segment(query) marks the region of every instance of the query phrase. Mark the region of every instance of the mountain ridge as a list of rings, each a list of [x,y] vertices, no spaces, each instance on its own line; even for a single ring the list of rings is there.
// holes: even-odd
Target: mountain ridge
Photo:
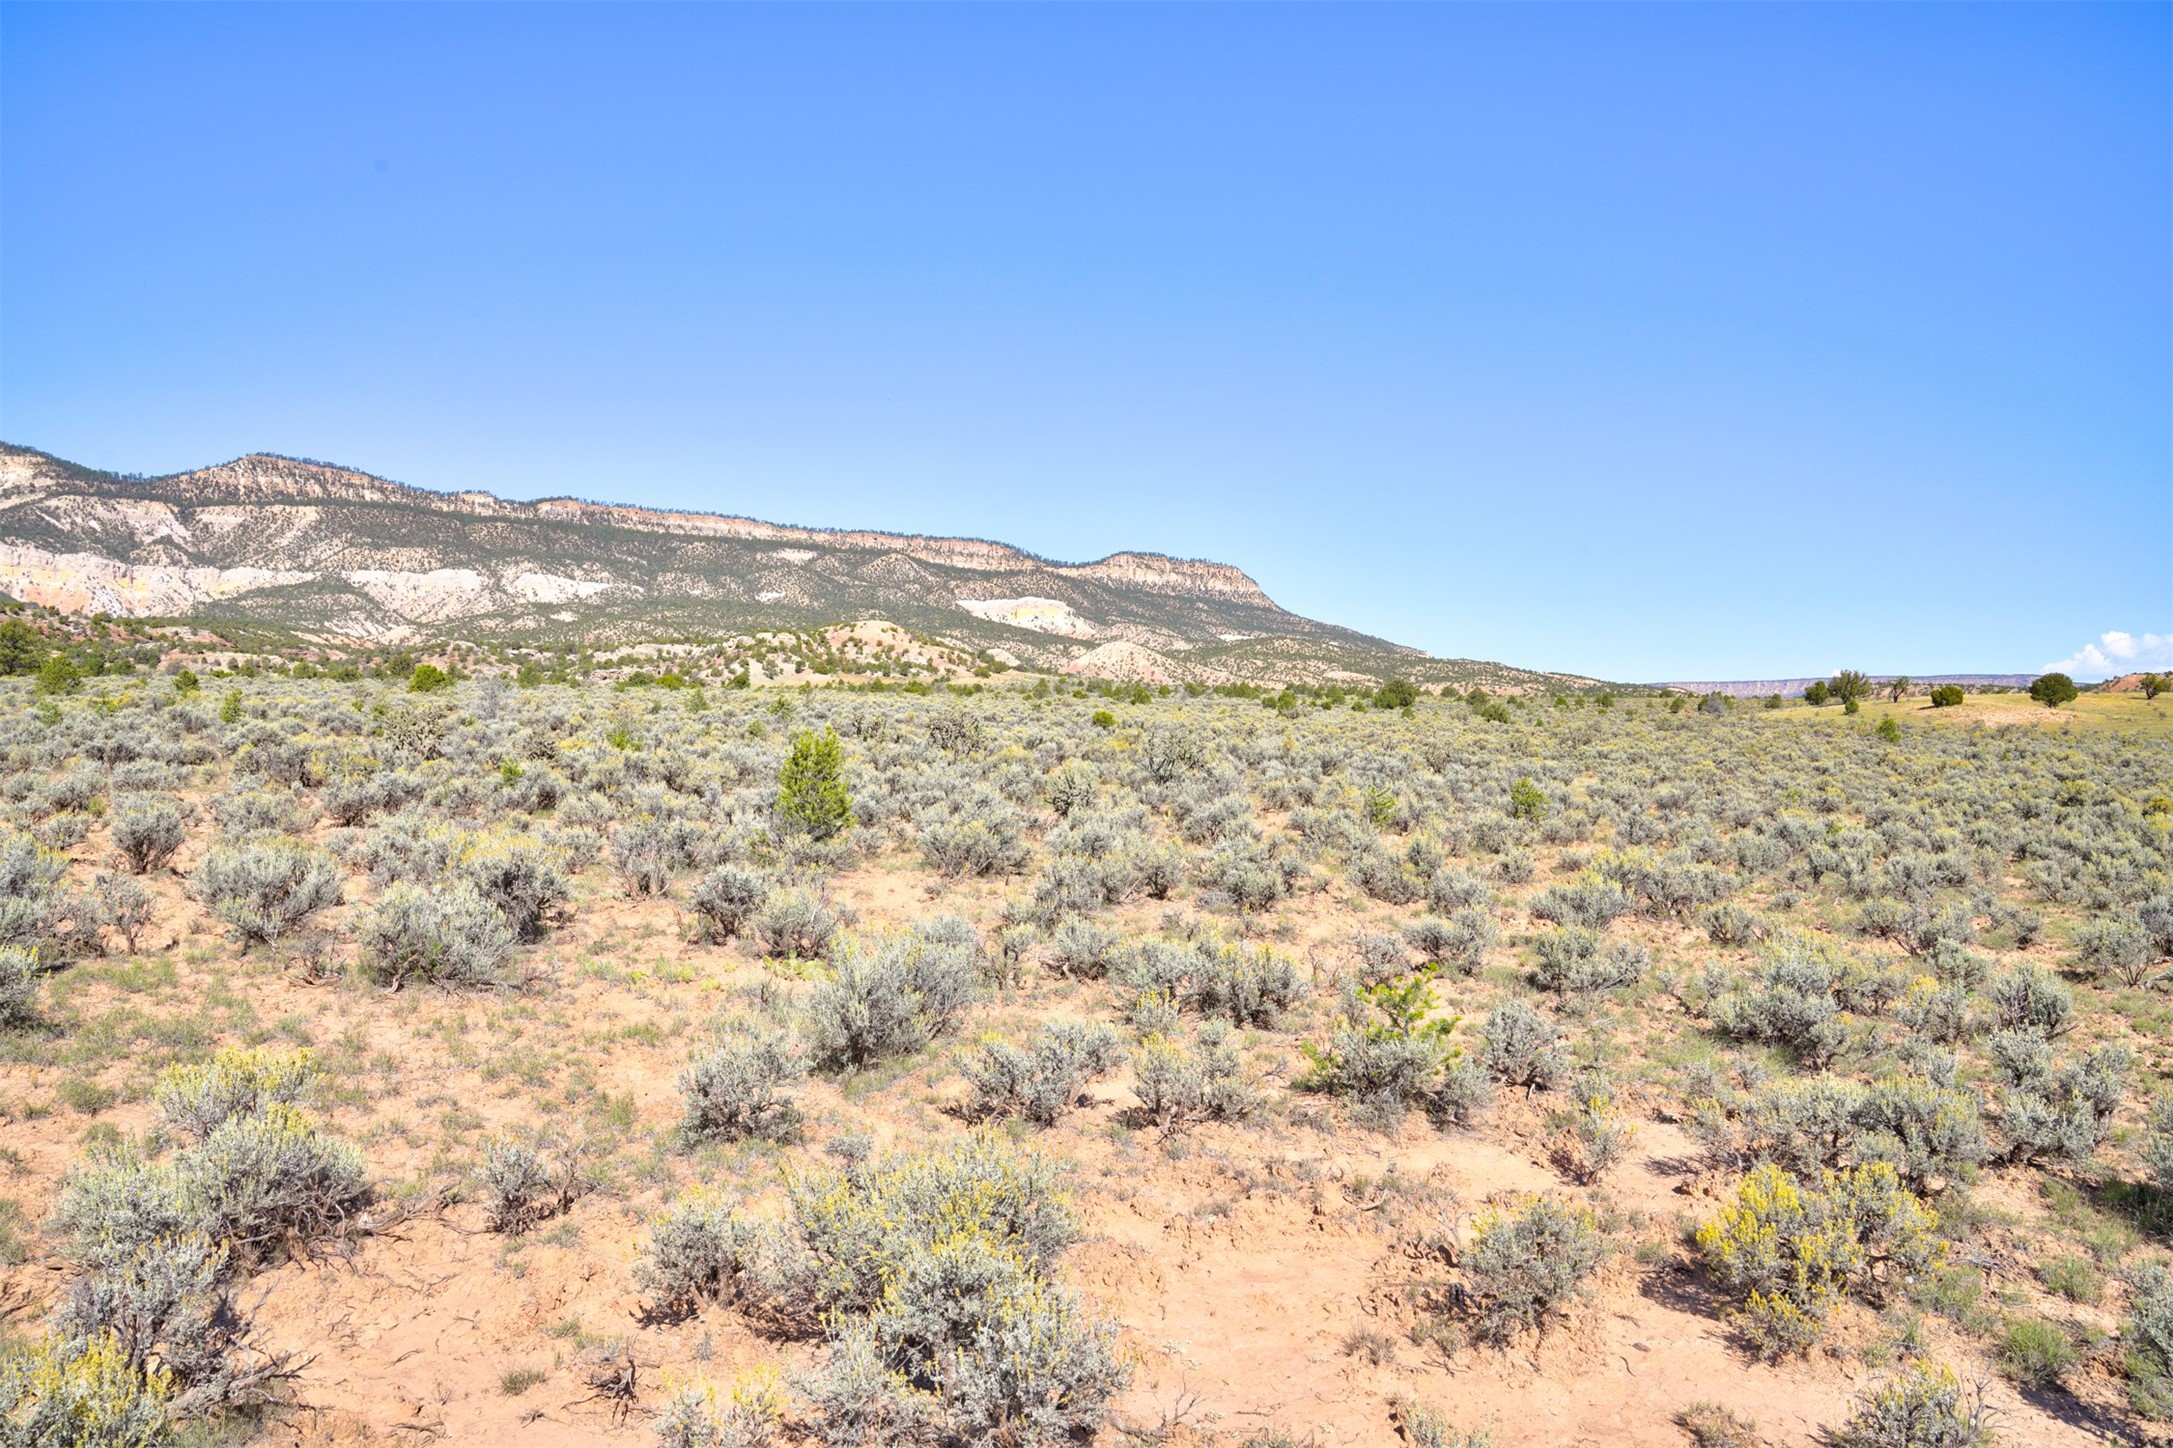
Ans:
[[[430,640],[615,643],[882,619],[1010,665],[1074,673],[1107,664],[1150,681],[1338,682],[1392,677],[1513,689],[1594,687],[1600,680],[1449,659],[1283,610],[1242,568],[1133,549],[1083,563],[1058,562],[994,540],[780,524],[727,513],[652,508],[566,496],[520,501],[477,490],[428,490],[322,461],[257,452],[209,467],[150,477],[103,472],[30,448],[0,443],[0,590],[69,612],[252,624],[326,647],[402,646]]]

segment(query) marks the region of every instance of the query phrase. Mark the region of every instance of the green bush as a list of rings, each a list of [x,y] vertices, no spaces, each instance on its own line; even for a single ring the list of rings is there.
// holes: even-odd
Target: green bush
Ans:
[[[2082,1303],[2096,1303],[2102,1297],[2102,1279],[2088,1255],[2070,1254],[2049,1259],[2037,1268],[2037,1276],[2048,1290],[2071,1301]]]
[[[80,691],[83,673],[65,653],[55,652],[46,656],[36,669],[34,689],[38,695],[49,697],[66,696]]]
[[[2079,695],[2079,691],[2069,676],[2056,672],[2039,676],[2029,687],[2029,697],[2050,709],[2074,701]]]
[[[1965,701],[1965,694],[1962,686],[1951,684],[1934,686],[1930,693],[1930,702],[1933,708],[1944,708],[1960,706]]]
[[[1375,707],[1381,709],[1406,709],[1414,706],[1420,695],[1415,684],[1408,680],[1394,677],[1377,689],[1374,699]]]
[[[845,776],[840,742],[834,730],[826,728],[821,735],[806,731],[794,734],[791,751],[778,776],[777,815],[787,829],[803,832],[820,841],[842,832],[853,822],[851,798]]]
[[[2062,1325],[2041,1318],[2019,1317],[2006,1322],[1997,1343],[1996,1354],[2002,1372],[2017,1383],[2034,1387],[2057,1385],[2078,1365],[2079,1357],[2074,1341]]]

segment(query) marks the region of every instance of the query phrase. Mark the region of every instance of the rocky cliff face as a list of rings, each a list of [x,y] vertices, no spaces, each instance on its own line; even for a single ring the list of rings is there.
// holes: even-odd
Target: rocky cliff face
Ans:
[[[0,445],[0,592],[72,612],[246,621],[329,643],[463,638],[531,642],[571,638],[600,642],[826,625],[843,619],[884,618],[923,634],[1056,670],[1118,643],[1128,668],[1177,678],[1287,680],[1439,674],[1423,653],[1283,611],[1239,568],[1130,551],[1085,564],[1056,563],[994,541],[793,527],[722,515],[657,510],[563,498],[522,503],[479,492],[435,493],[327,464],[263,455],[154,479],[102,473],[31,450]]]

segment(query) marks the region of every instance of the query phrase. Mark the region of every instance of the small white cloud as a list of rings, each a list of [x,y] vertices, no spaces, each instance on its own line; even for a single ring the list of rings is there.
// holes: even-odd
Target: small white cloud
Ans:
[[[2069,658],[2045,666],[2046,672],[2062,672],[2085,681],[2095,681],[2141,671],[2173,670],[2173,634],[2142,633],[2138,635],[2114,629],[2101,635],[2096,643],[2086,645]]]

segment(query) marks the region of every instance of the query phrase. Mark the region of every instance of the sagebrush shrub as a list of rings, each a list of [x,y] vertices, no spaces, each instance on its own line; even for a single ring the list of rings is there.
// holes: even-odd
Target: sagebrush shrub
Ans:
[[[1714,1278],[1740,1296],[1734,1322],[1766,1355],[1778,1357],[1807,1350],[1818,1339],[1836,1302],[1851,1291],[1877,1295],[1882,1285],[1873,1265],[1890,1263],[1896,1275],[1919,1275],[1942,1260],[1945,1245],[1934,1235],[1938,1218],[1904,1187],[1892,1165],[1881,1162],[1801,1181],[1776,1164],[1757,1166],[1740,1181],[1734,1203],[1699,1227],[1696,1238]]]
[[[136,796],[121,801],[113,812],[110,837],[132,873],[142,874],[165,865],[187,839],[187,827],[180,805],[175,801],[161,796]]]
[[[1637,1137],[1637,1127],[1622,1113],[1613,1084],[1601,1076],[1588,1073],[1573,1087],[1574,1106],[1549,1116],[1549,1124],[1558,1134],[1557,1158],[1584,1184],[1591,1185],[1626,1158]]]
[[[112,1333],[85,1340],[49,1335],[33,1343],[0,1345],[0,1429],[9,1448],[42,1448],[46,1445],[65,1445],[69,1448],[158,1448],[170,1440],[172,1382],[168,1374],[140,1371]]]
[[[1048,1024],[1023,1048],[998,1039],[988,1040],[958,1062],[973,1092],[969,1110],[980,1118],[1016,1116],[1040,1125],[1050,1125],[1072,1108],[1087,1083],[1113,1069],[1124,1057],[1115,1030],[1105,1024],[1059,1021]]]
[[[1561,1030],[1545,1016],[1522,1002],[1509,1000],[1497,1007],[1482,1025],[1480,1063],[1497,1080],[1508,1085],[1539,1089],[1553,1085],[1567,1065]]]
[[[1932,976],[1920,976],[1909,985],[1896,1004],[1895,1018],[1909,1030],[1935,1042],[1952,1045],[1965,1041],[1972,1033],[1976,1025],[1970,1009],[1968,990],[1960,985],[1942,985]]]
[[[650,1239],[633,1271],[636,1284],[651,1298],[655,1311],[668,1316],[692,1315],[706,1301],[729,1299],[734,1293],[735,1279],[747,1268],[751,1234],[725,1199],[699,1190],[681,1197],[650,1222]]]
[[[658,1448],[772,1448],[778,1441],[785,1407],[783,1394],[773,1375],[758,1374],[740,1382],[722,1397],[707,1382],[684,1385],[668,1399],[655,1416],[651,1429]]]
[[[2142,1158],[2155,1186],[2162,1193],[2173,1194],[2173,1092],[2158,1095],[2153,1101],[2148,1115],[2148,1128],[2141,1149]]]
[[[164,1119],[190,1140],[201,1142],[216,1129],[236,1117],[260,1113],[274,1106],[300,1106],[320,1076],[310,1050],[226,1047],[208,1063],[178,1065],[167,1070],[160,1079],[153,1097]]]
[[[435,889],[404,883],[396,884],[357,922],[355,934],[363,953],[364,969],[375,982],[396,988],[410,981],[469,987],[499,987],[516,982],[510,965],[515,933],[502,914],[468,883],[458,882]]]
[[[838,916],[819,895],[801,889],[774,890],[752,916],[753,928],[765,954],[774,958],[828,959],[840,925]]]
[[[501,1135],[488,1142],[477,1173],[483,1204],[489,1214],[491,1231],[517,1235],[566,1210],[591,1186],[577,1153]]]
[[[1839,964],[1827,947],[1800,937],[1790,937],[1770,949],[1753,977],[1712,999],[1709,1013],[1716,1028],[1733,1037],[1788,1046],[1810,1064],[1823,1064],[1839,1051],[1847,1038],[1835,993],[1842,979]]]
[[[1978,1448],[1993,1441],[1990,1410],[1980,1390],[1965,1389],[1953,1370],[1945,1365],[1919,1362],[1878,1384],[1855,1400],[1850,1416],[1842,1425],[1824,1430],[1820,1437],[1831,1448]]]
[[[1244,1075],[1242,1061],[1227,1023],[1211,1020],[1200,1027],[1196,1045],[1189,1050],[1162,1033],[1148,1032],[1133,1057],[1136,1093],[1147,1116],[1164,1132],[1207,1119],[1241,1119],[1254,1109],[1257,1097]]]
[[[461,860],[460,871],[465,880],[503,916],[515,939],[526,943],[542,938],[544,923],[569,899],[570,888],[549,846],[542,841],[518,836],[490,835],[476,841]]]
[[[916,930],[854,937],[837,948],[830,973],[809,997],[808,1012],[817,1053],[828,1064],[859,1069],[887,1056],[909,1054],[950,1030],[977,990],[974,952],[956,942],[932,940]]]
[[[1484,881],[1464,870],[1453,867],[1443,867],[1431,876],[1427,890],[1428,903],[1437,913],[1447,916],[1468,908],[1484,908],[1491,905],[1494,891]]]
[[[346,1220],[367,1198],[360,1156],[345,1144],[325,1136],[305,1114],[293,1106],[275,1103],[228,1118],[165,1162],[151,1162],[124,1148],[105,1153],[68,1178],[55,1211],[54,1223],[70,1240],[74,1257],[93,1269],[120,1265],[155,1241],[196,1231],[244,1261],[255,1261],[288,1244],[323,1234]]]
[[[1757,915],[1732,902],[1726,902],[1704,911],[1703,922],[1709,939],[1717,944],[1732,946],[1750,944],[1762,938],[1766,932],[1765,924]]]
[[[618,876],[630,896],[666,895],[676,868],[686,862],[688,841],[682,835],[683,821],[653,817],[631,820],[612,832],[609,841],[609,858],[613,873]]]
[[[1613,1247],[1591,1209],[1544,1196],[1515,1212],[1490,1211],[1480,1218],[1460,1259],[1476,1335],[1488,1342],[1506,1342],[1524,1331],[1544,1330],[1546,1318],[1581,1293],[1593,1272],[1612,1254]]]
[[[799,1385],[816,1410],[815,1430],[827,1448],[888,1448],[891,1444],[911,1441],[915,1430],[933,1413],[925,1395],[914,1390],[906,1375],[889,1365],[872,1325],[862,1319],[842,1324],[820,1369]]]
[[[2139,921],[2109,916],[2090,920],[2077,931],[2074,940],[2078,961],[2086,972],[2097,977],[2108,977],[2131,985],[2140,984],[2150,974],[2152,963],[2151,941]]]
[[[0,945],[0,1029],[29,1026],[37,1020],[37,991],[41,972],[36,955],[18,946]]]
[[[1013,873],[1023,868],[1032,854],[1026,839],[1027,820],[1024,813],[993,796],[984,795],[959,808],[926,811],[918,821],[920,845],[929,865],[940,873],[952,876],[981,876]]]
[[[698,1051],[679,1077],[678,1086],[686,1108],[680,1133],[689,1143],[712,1139],[734,1140],[755,1137],[781,1141],[789,1139],[799,1127],[800,1109],[784,1088],[807,1073],[807,1059],[798,1042],[780,1032],[741,1029]]]
[[[1116,932],[1099,926],[1083,918],[1069,917],[1057,926],[1050,940],[1050,961],[1063,974],[1084,979],[1097,979],[1107,975],[1122,945],[1122,937]]]
[[[338,1228],[366,1198],[363,1162],[352,1147],[324,1135],[306,1114],[290,1106],[274,1105],[224,1121],[179,1161],[185,1188],[203,1210],[203,1231],[214,1240],[231,1245],[244,1260],[262,1259],[291,1241],[305,1241]]]
[[[1405,973],[1411,966],[1403,935],[1368,930],[1359,934],[1353,944],[1362,984],[1372,985],[1391,980]]]
[[[692,892],[690,904],[700,919],[705,936],[714,943],[734,938],[754,920],[769,898],[770,886],[766,877],[757,872],[729,866],[721,866],[707,873]]]
[[[2030,1163],[2048,1156],[2075,1162],[2087,1161],[2110,1135],[2112,1121],[2125,1097],[2127,1074],[2133,1064],[2133,1053],[2123,1045],[2107,1044],[2045,1073],[2002,1088],[2000,1129],[2007,1142],[2007,1160]]]
[[[235,1393],[244,1365],[230,1357],[248,1331],[221,1286],[228,1252],[199,1231],[148,1241],[127,1257],[97,1265],[72,1281],[49,1323],[51,1332],[59,1339],[85,1347],[102,1339],[115,1343],[138,1374],[159,1374],[173,1394],[171,1406],[180,1415],[219,1405]]]
[[[951,1431],[960,1441],[1052,1445],[1077,1441],[1098,1426],[1111,1398],[1126,1383],[1129,1371],[1117,1354],[1115,1327],[1088,1317],[1075,1294],[1047,1280],[1022,1258],[983,1234],[963,1234],[918,1248],[901,1262],[870,1322],[884,1355],[908,1380],[932,1383]]]
[[[1304,994],[1305,986],[1293,961],[1264,945],[1208,940],[1194,946],[1195,963],[1186,984],[1187,1002],[1204,1015],[1226,1016],[1234,1025],[1273,1025]]]
[[[2131,1298],[2123,1335],[2129,1346],[2126,1365],[2131,1399],[2139,1412],[2158,1421],[2173,1420],[2173,1276],[2162,1265],[2153,1263],[2138,1269],[2130,1279]]]
[[[1651,962],[1648,949],[1639,941],[1620,940],[1607,944],[1603,951],[1599,933],[1579,926],[1567,926],[1542,933],[1533,943],[1538,960],[1533,979],[1542,989],[1566,993],[1589,993],[1629,986],[1642,979]]]
[[[1688,1404],[1675,1415],[1675,1422],[1686,1431],[1697,1448],[1762,1448],[1763,1440],[1757,1432],[1755,1421],[1721,1404],[1706,1399]]]
[[[342,882],[333,864],[297,842],[282,838],[255,838],[240,844],[213,848],[190,878],[191,887],[216,918],[233,927],[245,942],[275,942],[316,911],[342,902]]]
[[[1535,917],[1564,927],[1601,932],[1615,920],[1635,909],[1635,902],[1619,886],[1608,880],[1590,877],[1571,884],[1550,886],[1530,906]]]
[[[1988,992],[2003,1028],[2032,1030],[2050,1039],[2071,1028],[2074,1010],[2073,993],[2040,964],[2026,963],[2002,974],[1992,981]]]

